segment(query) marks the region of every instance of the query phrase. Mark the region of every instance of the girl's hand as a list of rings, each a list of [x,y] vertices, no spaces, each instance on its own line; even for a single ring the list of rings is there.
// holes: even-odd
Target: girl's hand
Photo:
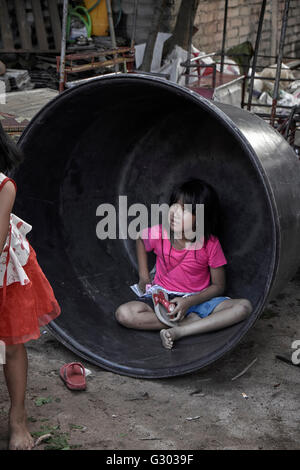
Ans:
[[[170,299],[170,303],[175,303],[176,305],[174,309],[170,312],[167,313],[170,315],[175,315],[174,321],[180,321],[184,318],[189,307],[189,305],[186,298],[180,297],[176,297],[171,300]]]
[[[146,289],[146,284],[151,284],[151,280],[148,278],[140,278],[138,284],[142,292],[145,293]]]

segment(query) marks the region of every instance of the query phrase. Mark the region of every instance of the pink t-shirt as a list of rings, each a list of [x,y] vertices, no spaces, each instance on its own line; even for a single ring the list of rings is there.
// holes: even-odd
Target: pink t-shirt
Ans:
[[[186,249],[179,250],[174,248],[171,244],[170,240],[166,237],[167,232],[164,228],[164,237],[162,240],[162,224],[146,227],[140,232],[147,252],[153,250],[156,255],[156,271],[153,283],[161,286],[168,290],[180,292],[198,292],[204,289],[210,285],[210,267],[215,268],[227,264],[219,239],[212,235],[207,242],[206,246],[196,250]],[[162,244],[163,248],[164,260],[162,254]]]

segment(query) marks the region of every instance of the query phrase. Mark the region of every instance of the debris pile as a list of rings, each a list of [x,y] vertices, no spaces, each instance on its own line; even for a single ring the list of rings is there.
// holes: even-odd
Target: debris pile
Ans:
[[[262,77],[260,78],[255,78],[254,81],[253,97],[252,102],[254,105],[252,109],[253,112],[270,112],[270,107],[272,104],[277,64],[273,64],[260,71],[255,73],[255,77]],[[293,72],[288,65],[282,63],[280,78],[280,85],[277,106],[277,114],[288,115],[291,107],[300,105],[300,80],[297,80]],[[265,107],[255,106],[255,103],[260,105],[263,104],[269,105]],[[248,77],[252,74],[250,69]]]

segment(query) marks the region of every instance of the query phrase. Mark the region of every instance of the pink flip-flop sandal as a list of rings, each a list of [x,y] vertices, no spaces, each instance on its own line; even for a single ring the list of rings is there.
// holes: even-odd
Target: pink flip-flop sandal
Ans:
[[[156,291],[152,293],[152,298],[154,306],[154,310],[158,319],[163,323],[168,326],[172,327],[178,325],[177,321],[172,320],[173,316],[170,314],[175,307],[174,303],[168,301],[168,294],[161,289],[157,289]]]
[[[65,365],[61,367],[60,372],[60,376],[63,381],[70,390],[86,390],[85,370],[83,366],[80,362],[72,362]]]

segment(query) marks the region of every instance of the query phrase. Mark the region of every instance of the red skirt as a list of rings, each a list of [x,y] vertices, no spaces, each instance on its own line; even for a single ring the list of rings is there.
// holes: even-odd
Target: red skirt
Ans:
[[[40,336],[40,332],[39,328],[47,324],[60,315],[61,310],[50,284],[37,261],[36,252],[30,244],[30,254],[27,263],[23,268],[31,282],[26,285],[22,285],[18,282],[7,285],[6,290],[6,297],[4,306],[0,314],[0,340],[4,341],[6,345],[24,343],[32,339],[36,339]],[[3,288],[0,286],[0,305],[1,305],[3,294]]]

